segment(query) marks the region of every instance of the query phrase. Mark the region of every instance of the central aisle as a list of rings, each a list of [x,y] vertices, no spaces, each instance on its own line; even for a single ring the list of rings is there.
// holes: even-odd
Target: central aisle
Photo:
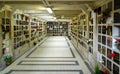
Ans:
[[[1,74],[91,74],[87,67],[86,66],[76,50],[70,42],[67,37],[61,36],[50,36],[52,37],[47,37],[41,42],[33,48],[31,49],[23,55],[12,64],[8,67],[1,72],[3,73],[0,73]]]

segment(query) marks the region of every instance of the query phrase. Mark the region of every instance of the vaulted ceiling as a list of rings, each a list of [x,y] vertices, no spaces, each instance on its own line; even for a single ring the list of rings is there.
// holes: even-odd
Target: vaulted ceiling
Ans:
[[[0,7],[1,7],[6,4],[10,5],[12,8],[14,12],[16,9],[20,9],[21,10],[25,13],[30,14],[30,15],[40,17],[44,19],[47,19],[50,20],[48,19],[53,18],[49,16],[54,16],[54,17],[61,18],[70,19],[78,15],[81,11],[81,9],[83,9],[90,6],[93,7],[94,7],[94,3],[97,1],[99,0],[0,0]],[[49,14],[47,10],[46,11],[46,7],[48,7],[52,8],[53,12],[53,14]]]

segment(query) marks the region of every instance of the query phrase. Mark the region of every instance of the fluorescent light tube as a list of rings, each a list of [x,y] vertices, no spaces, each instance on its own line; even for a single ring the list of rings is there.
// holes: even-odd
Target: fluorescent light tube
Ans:
[[[54,19],[57,19],[55,16]]]
[[[51,8],[47,8],[47,10],[49,13],[53,13],[52,9]]]

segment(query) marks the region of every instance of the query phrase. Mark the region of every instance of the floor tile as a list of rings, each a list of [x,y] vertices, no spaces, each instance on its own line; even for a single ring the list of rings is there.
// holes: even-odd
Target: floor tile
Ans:
[[[41,42],[40,42],[38,46],[35,46],[35,47],[31,49],[19,58],[13,63],[5,69],[3,71],[2,70],[0,74],[6,74],[4,73],[11,74],[27,74],[25,73],[32,74],[91,74],[89,70],[82,59],[79,54],[76,50],[72,44],[68,39],[67,37],[63,36],[52,36],[47,38],[46,38]]]

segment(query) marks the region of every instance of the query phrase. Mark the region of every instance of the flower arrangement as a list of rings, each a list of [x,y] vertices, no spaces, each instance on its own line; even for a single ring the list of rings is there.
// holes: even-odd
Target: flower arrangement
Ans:
[[[118,49],[120,50],[120,39],[116,39],[115,43],[116,43]]]
[[[108,55],[111,57],[115,57],[117,55],[113,52]]]
[[[110,44],[112,42],[112,38],[110,38],[107,40]]]
[[[120,39],[116,39],[115,43],[118,43],[116,44],[120,43]]]
[[[110,47],[112,47],[112,38],[108,38],[107,41],[107,45]]]

